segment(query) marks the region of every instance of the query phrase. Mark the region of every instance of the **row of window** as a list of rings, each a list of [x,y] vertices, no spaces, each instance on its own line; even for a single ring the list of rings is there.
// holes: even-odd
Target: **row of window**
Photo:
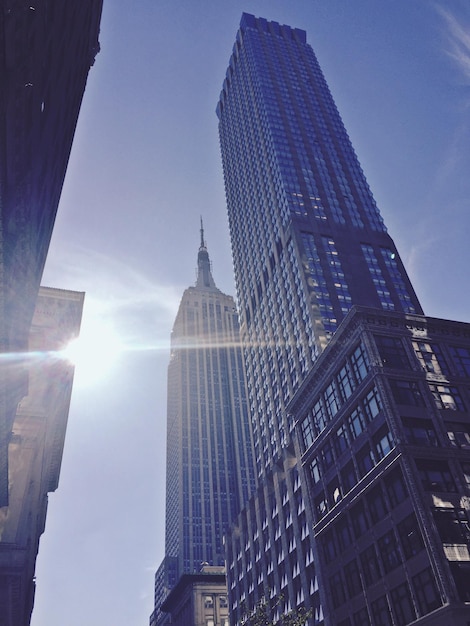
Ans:
[[[460,346],[446,345],[445,355],[439,343],[413,340],[411,344],[415,355],[423,369],[427,372],[442,376],[449,376],[454,373],[461,377],[470,377],[470,348]],[[378,335],[373,335],[384,366],[392,368],[410,370],[413,364],[410,358],[412,353],[407,350],[402,338]],[[409,345],[407,339],[405,345]]]
[[[389,593],[378,598],[370,603],[370,611],[365,607],[338,623],[338,626],[386,626],[404,626],[414,621],[419,616],[425,615],[438,608],[442,604],[435,582],[434,577],[430,568],[427,568],[412,578],[412,590],[406,582],[393,588]]]
[[[355,389],[367,375],[368,367],[368,361],[366,353],[362,345],[358,345],[348,358],[333,380],[315,400],[311,409],[300,425],[304,446],[306,450],[325,428],[328,423],[332,420],[340,408],[349,398]]]

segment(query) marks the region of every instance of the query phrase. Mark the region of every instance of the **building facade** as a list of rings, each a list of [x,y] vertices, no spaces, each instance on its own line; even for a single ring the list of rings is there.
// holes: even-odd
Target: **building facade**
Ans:
[[[1,19],[0,28],[0,113],[0,248],[0,352],[24,352],[27,348],[30,327],[56,214],[88,73],[99,49],[98,37],[103,0],[84,0],[80,2],[63,2],[59,0],[37,0],[30,2],[0,0]],[[8,441],[17,405],[25,393],[27,382],[25,375],[2,364],[0,371],[0,507],[8,504]]]
[[[27,360],[11,357],[12,365],[26,369],[28,385],[27,392],[18,405],[8,446],[9,466],[9,505],[0,509],[0,625],[5,626],[29,626],[34,601],[35,585],[34,572],[40,537],[44,531],[46,517],[48,492],[57,490],[73,382],[73,365],[59,353],[70,341],[78,336],[84,299],[83,293],[40,287],[30,332]]]
[[[246,397],[246,380],[239,338],[238,315],[233,297],[224,294],[217,288],[212,276],[209,255],[205,244],[201,224],[201,240],[198,256],[198,271],[196,284],[184,292],[172,331],[170,364],[168,370],[166,520],[165,559],[157,572],[155,591],[155,610],[151,618],[152,623],[165,623],[166,616],[160,614],[160,607],[168,592],[182,575],[199,572],[203,562],[213,566],[223,566],[225,562],[223,537],[230,524],[254,490],[254,464],[252,450],[252,435]]]
[[[225,567],[210,566],[204,565],[199,573],[183,574],[180,579],[167,598],[163,606],[163,610],[170,615],[170,623],[175,626],[229,626],[228,605],[225,571]]]
[[[242,623],[246,614],[260,599],[272,600],[274,620],[301,605],[311,609],[310,624],[353,626],[409,623],[414,612],[425,623],[439,623],[424,616],[457,600],[459,582],[453,582],[429,514],[418,517],[424,544],[439,553],[412,570],[403,565],[382,582],[382,593],[362,592],[357,618],[347,614],[346,599],[331,599],[344,578],[341,548],[326,568],[322,545],[327,532],[320,532],[337,513],[329,514],[344,492],[343,479],[353,481],[350,462],[327,475],[327,482],[314,488],[312,466],[321,448],[312,448],[319,437],[325,449],[338,445],[328,424],[339,411],[341,393],[349,394],[348,385],[361,386],[366,354],[355,344],[350,331],[341,333],[349,358],[347,367],[334,362],[335,378],[327,381],[319,363],[326,363],[337,334],[351,319],[353,307],[371,307],[384,317],[422,316],[422,310],[394,244],[385,227],[305,32],[243,13],[217,109],[228,212],[248,384],[248,403],[252,412],[256,464],[259,482],[256,494],[240,514],[227,538],[227,574],[232,626]],[[393,444],[387,424],[394,423],[394,409],[383,393],[381,415],[351,463],[358,483],[388,456]],[[306,450],[298,448],[296,431],[305,420],[297,398],[307,381],[323,381],[320,419],[321,431],[312,431],[307,465]],[[399,520],[392,512],[381,528],[386,539],[372,549],[381,550],[397,534],[398,524],[410,523],[410,534],[415,532],[412,500],[422,484],[418,478],[403,487],[410,496]],[[412,598],[413,610],[405,607],[402,614],[386,612],[401,595]],[[460,480],[458,492],[462,502],[457,516],[465,527],[467,493]],[[378,411],[379,399],[372,394],[363,410]],[[432,598],[434,584],[441,601],[425,600],[420,608],[418,596]],[[405,453],[395,464],[396,477],[406,464]],[[418,476],[428,462],[424,459],[410,470]],[[367,541],[352,540],[351,550],[359,550]],[[349,510],[341,522],[352,532]],[[399,435],[395,442],[390,462],[397,454]],[[378,569],[370,578],[382,576],[384,570]],[[358,565],[357,579],[365,573]],[[412,419],[405,427],[414,428]]]

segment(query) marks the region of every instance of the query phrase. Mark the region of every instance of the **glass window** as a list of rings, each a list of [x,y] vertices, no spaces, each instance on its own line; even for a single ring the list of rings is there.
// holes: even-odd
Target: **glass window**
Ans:
[[[318,459],[314,459],[311,463],[310,466],[310,470],[312,478],[314,482],[315,483],[319,482],[321,477],[320,465],[319,464]]]
[[[369,444],[370,443],[366,443],[361,449],[357,455],[357,463],[359,471],[361,478],[365,476],[375,465],[374,456]]]
[[[451,386],[434,384],[430,384],[429,387],[434,398],[438,409],[448,409],[461,411],[465,410],[460,394],[457,388]]]
[[[338,392],[333,381],[326,389],[324,393],[325,404],[330,418],[333,418],[337,412],[340,406],[339,401]]]
[[[455,484],[447,463],[445,461],[421,459],[417,459],[416,463],[423,488],[427,491],[436,492],[456,492]]]
[[[344,572],[348,594],[349,598],[352,598],[362,591],[361,579],[359,570],[356,559],[352,559],[344,568]]]
[[[364,607],[358,611],[354,613],[353,618],[353,622],[354,626],[370,626],[371,622],[370,621],[369,615],[366,607]]]
[[[314,440],[314,436],[313,425],[309,415],[301,423],[301,430],[305,449],[308,449]]]
[[[416,555],[424,548],[424,544],[421,533],[418,526],[417,520],[414,513],[412,513],[398,524],[397,529],[399,538],[405,558],[408,559]]]
[[[332,529],[325,534],[324,542],[323,543],[324,547],[325,561],[328,563],[335,559],[337,555],[337,546],[335,536]]]
[[[360,538],[362,536],[368,531],[369,525],[365,512],[364,507],[362,502],[360,502],[352,508],[350,514],[353,528],[356,539]]]
[[[413,445],[426,446],[438,446],[437,436],[432,421],[429,419],[423,419],[403,417],[402,420],[406,442]]]
[[[388,497],[392,508],[396,507],[404,501],[407,497],[407,492],[401,472],[401,470],[397,469],[389,474],[385,479],[385,483]]]
[[[420,390],[417,381],[398,380],[390,380],[390,384],[395,401],[398,404],[413,406],[426,406]]]
[[[350,370],[349,364],[346,363],[343,367],[339,372],[337,376],[338,385],[343,401],[345,401],[352,395],[354,387],[353,379],[352,374]]]
[[[360,555],[360,559],[365,581],[368,586],[374,583],[382,577],[379,566],[374,544],[365,549]]]
[[[412,343],[416,355],[423,369],[428,372],[441,375],[448,375],[448,368],[445,361],[439,346],[436,344],[431,344],[426,342],[414,341]]]
[[[331,441],[327,441],[323,447],[321,452],[322,456],[323,464],[325,470],[331,466],[333,464],[334,460],[333,446]]]
[[[337,456],[340,456],[348,447],[348,437],[347,428],[345,425],[341,425],[337,430],[335,434],[334,444]]]
[[[315,497],[314,501],[315,509],[317,517],[317,520],[321,519],[328,511],[328,503],[327,499],[323,490]]]
[[[208,596],[204,596],[204,607],[207,608],[213,608],[214,604],[214,601],[212,596],[206,595]]]
[[[385,595],[372,602],[371,607],[374,625],[375,626],[392,626],[392,620],[391,615],[386,596]]]
[[[385,500],[380,485],[370,491],[367,495],[366,498],[370,515],[373,523],[376,523],[382,520],[388,512]]]
[[[470,449],[470,423],[447,422],[447,434],[452,445],[459,448],[464,449]]]
[[[469,524],[464,509],[436,508],[433,513],[439,535],[443,543],[454,544],[470,544],[470,535]]]
[[[380,411],[381,409],[381,405],[380,396],[376,388],[374,386],[367,394],[363,399],[363,403],[364,411],[367,416],[369,422],[373,421]]]
[[[354,465],[351,460],[347,465],[343,467],[340,474],[341,476],[341,480],[343,488],[343,493],[345,494],[351,490],[355,485],[357,483],[357,479],[355,470]]]
[[[405,626],[416,619],[416,612],[412,600],[409,588],[407,583],[404,583],[394,588],[391,592],[392,607],[397,626]]]
[[[336,572],[329,580],[330,585],[330,589],[332,601],[335,608],[339,606],[346,601],[345,592],[345,587],[342,579],[341,572]]]
[[[459,376],[467,377],[470,376],[470,350],[465,347],[460,347],[448,346],[451,354]]]
[[[366,377],[369,367],[369,365],[366,353],[361,344],[360,344],[351,355],[351,361],[353,372],[358,383],[359,383]]]
[[[378,541],[378,546],[385,572],[389,572],[397,567],[401,564],[401,559],[398,548],[398,545],[393,529],[380,538]]]
[[[357,437],[362,433],[365,428],[365,419],[362,412],[361,408],[357,407],[350,415],[347,421],[349,428],[350,433],[353,439]]]
[[[388,426],[384,425],[373,438],[376,457],[378,461],[383,458],[393,449],[394,445],[393,439],[391,434],[388,430]]]
[[[387,336],[375,335],[374,338],[384,367],[399,369],[410,369],[410,362],[403,344],[400,338]]]
[[[424,615],[441,606],[441,601],[436,586],[434,577],[430,567],[421,572],[412,579],[414,589],[420,615]]]

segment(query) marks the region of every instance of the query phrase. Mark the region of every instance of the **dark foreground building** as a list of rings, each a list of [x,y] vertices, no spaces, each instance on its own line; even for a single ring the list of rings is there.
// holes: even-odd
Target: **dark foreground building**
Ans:
[[[161,604],[182,575],[199,573],[203,562],[219,567],[225,565],[224,533],[254,490],[254,469],[251,426],[248,417],[245,374],[240,346],[238,316],[233,298],[222,293],[216,286],[212,276],[209,256],[201,228],[201,240],[198,256],[198,271],[196,284],[184,292],[173,328],[171,339],[171,353],[168,371],[166,519],[165,558],[155,576],[155,609],[151,617],[151,624],[169,623],[170,616],[160,612]]]
[[[243,14],[217,109],[228,211],[248,384],[248,401],[252,414],[259,487],[227,537],[227,570],[232,626],[243,623],[244,616],[260,599],[273,600],[273,618],[302,605],[312,609],[311,623],[331,626],[400,625],[411,623],[468,625],[468,491],[465,441],[468,418],[465,399],[466,325],[426,319],[395,247],[384,225],[305,32]],[[449,371],[433,369],[442,348]]]
[[[29,331],[69,157],[73,138],[89,70],[99,49],[98,37],[103,0],[81,0],[77,2],[65,2],[61,0],[36,0],[32,2],[0,0],[0,346],[0,352],[25,352]],[[8,442],[17,405],[26,392],[27,382],[25,376],[1,363],[0,368],[0,507],[8,504]]]

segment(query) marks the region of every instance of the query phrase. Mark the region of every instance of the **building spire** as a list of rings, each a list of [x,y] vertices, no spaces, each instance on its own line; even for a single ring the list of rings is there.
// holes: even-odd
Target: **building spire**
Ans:
[[[200,217],[200,246],[198,254],[198,265],[196,287],[199,288],[212,288],[217,289],[211,273],[211,265],[208,252],[206,246],[204,239],[204,230],[202,216]]]

